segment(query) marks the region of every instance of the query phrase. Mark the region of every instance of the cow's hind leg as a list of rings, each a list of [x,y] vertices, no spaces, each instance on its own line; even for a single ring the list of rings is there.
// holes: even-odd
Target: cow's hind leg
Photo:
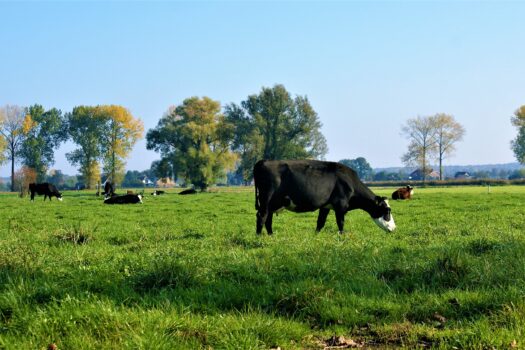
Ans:
[[[268,234],[273,234],[272,224],[273,220],[273,212],[269,212],[267,216],[267,218],[265,222],[265,226]]]
[[[256,215],[257,215],[256,233],[259,234],[263,233],[262,232],[263,225],[266,221],[268,214],[267,208],[264,208],[260,207]]]
[[[319,211],[319,215],[318,215],[316,232],[320,232],[320,231],[324,226],[326,222],[327,217],[329,213],[330,209],[324,208],[320,208]]]
[[[262,231],[263,225],[266,225],[267,220],[268,216],[270,213],[270,200],[272,196],[272,192],[268,193],[264,194],[266,195],[260,195],[259,198],[258,209],[257,214],[257,218],[256,233],[261,235]],[[271,218],[270,220],[270,229],[271,227]]]

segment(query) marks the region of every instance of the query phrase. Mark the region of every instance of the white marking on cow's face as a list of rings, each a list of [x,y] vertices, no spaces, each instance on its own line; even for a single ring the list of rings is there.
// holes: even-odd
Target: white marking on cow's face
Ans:
[[[139,202],[142,204],[143,204],[142,200],[142,196],[140,194],[136,196],[139,198]]]
[[[388,232],[391,232],[395,230],[396,226],[392,215],[390,215],[390,221],[386,221],[383,217],[375,218],[373,219],[374,221],[379,227]]]
[[[390,232],[394,231],[396,227],[392,214],[390,212],[390,220],[388,221],[383,218],[385,217],[373,218],[373,219],[376,224],[385,231]],[[390,208],[389,202],[385,198],[384,203],[386,204],[387,208]]]
[[[57,197],[58,200],[61,201],[64,199],[61,197]]]

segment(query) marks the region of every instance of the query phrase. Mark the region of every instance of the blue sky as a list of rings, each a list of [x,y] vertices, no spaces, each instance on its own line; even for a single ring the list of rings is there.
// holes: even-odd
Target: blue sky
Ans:
[[[0,2],[0,105],[13,104],[24,106],[37,103],[67,112],[77,105],[121,104],[144,121],[146,130],[154,127],[165,110],[191,96],[208,96],[224,104],[237,103],[266,87],[281,83],[294,95],[306,95],[319,115],[329,147],[328,161],[363,156],[375,167],[399,166],[408,143],[399,133],[407,118],[438,113],[452,114],[466,129],[466,134],[457,151],[445,164],[480,164],[513,162],[514,158],[508,144],[516,134],[509,118],[518,107],[525,104],[525,3],[511,2],[193,2]],[[140,141],[130,156],[127,169],[147,169],[158,155],[145,149],[145,141]],[[74,147],[66,143],[57,151],[55,167],[73,175],[77,171],[66,162],[64,154]],[[8,175],[8,166],[0,166],[0,176]]]

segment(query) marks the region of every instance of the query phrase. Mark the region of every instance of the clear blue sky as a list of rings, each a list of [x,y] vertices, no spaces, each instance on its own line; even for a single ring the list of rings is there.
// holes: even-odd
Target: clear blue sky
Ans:
[[[0,2],[0,105],[13,104],[24,106],[37,103],[67,112],[77,105],[121,104],[144,121],[146,130],[155,126],[165,110],[191,96],[208,96],[223,103],[239,102],[264,87],[282,83],[293,95],[307,95],[323,124],[322,131],[329,144],[328,161],[364,156],[374,167],[399,166],[408,143],[400,134],[400,128],[408,118],[441,112],[453,115],[468,131],[456,154],[446,164],[471,164],[502,163],[515,161],[508,144],[516,134],[509,118],[519,106],[525,104],[525,3],[479,2],[248,2],[70,2]],[[128,160],[128,169],[145,170],[158,155],[145,149],[145,141],[140,141]],[[64,154],[73,147],[66,144],[57,153],[55,167],[73,175],[77,171],[66,162]],[[8,167],[0,167],[0,175],[8,175]]]

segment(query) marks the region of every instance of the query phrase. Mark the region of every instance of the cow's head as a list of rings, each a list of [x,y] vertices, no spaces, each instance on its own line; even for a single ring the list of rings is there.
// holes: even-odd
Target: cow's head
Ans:
[[[142,195],[138,194],[137,196],[139,200],[139,203],[143,204],[142,199]]]
[[[56,196],[59,201],[62,201],[63,199],[62,195],[59,191],[58,194]]]
[[[391,214],[391,209],[388,202],[386,197],[382,197],[376,196],[375,200],[376,204],[375,209],[372,214],[372,218],[377,225],[386,231],[391,232],[395,230],[396,226],[392,215]]]

